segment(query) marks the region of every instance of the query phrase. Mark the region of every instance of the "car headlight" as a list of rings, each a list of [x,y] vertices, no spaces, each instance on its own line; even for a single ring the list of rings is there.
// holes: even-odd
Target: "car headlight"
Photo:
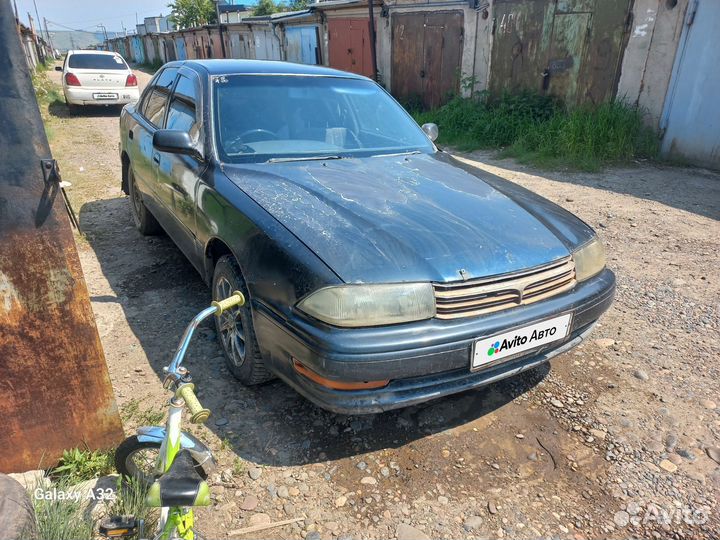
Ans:
[[[306,297],[298,303],[297,307],[308,315],[332,325],[344,327],[360,327],[386,325],[428,319],[435,316],[435,301],[432,285],[428,283],[402,283],[398,284],[348,285],[332,286],[320,289]]]
[[[581,282],[590,278],[602,271],[605,267],[606,263],[605,249],[601,242],[596,237],[589,242],[585,244],[573,253],[573,257],[575,265],[577,282]]]

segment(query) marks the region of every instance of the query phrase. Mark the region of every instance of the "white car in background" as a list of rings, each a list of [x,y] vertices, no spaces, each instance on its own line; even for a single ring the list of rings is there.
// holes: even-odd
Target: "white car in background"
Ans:
[[[77,105],[122,105],[139,100],[139,91],[137,78],[119,53],[106,51],[84,50],[72,50],[67,53],[63,66],[57,66],[55,70],[62,71],[62,85],[66,101],[70,107]]]

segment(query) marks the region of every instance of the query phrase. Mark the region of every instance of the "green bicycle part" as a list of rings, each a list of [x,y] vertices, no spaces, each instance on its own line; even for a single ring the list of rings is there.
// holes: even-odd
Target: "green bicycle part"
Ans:
[[[177,538],[184,540],[194,540],[194,515],[192,509],[188,508],[186,509],[179,507],[170,507],[167,521],[159,538],[162,540],[168,540],[173,537],[173,533],[177,531]]]
[[[161,486],[157,481],[153,483],[148,491],[146,498],[146,505],[150,507],[161,507],[163,506],[161,494]],[[192,505],[193,506],[208,506],[211,504],[209,487],[206,481],[203,481],[199,483],[198,492]]]

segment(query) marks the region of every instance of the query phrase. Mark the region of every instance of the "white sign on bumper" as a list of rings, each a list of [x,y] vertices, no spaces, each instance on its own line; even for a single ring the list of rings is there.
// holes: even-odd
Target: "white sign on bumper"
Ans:
[[[471,369],[476,369],[507,357],[556,341],[564,339],[568,335],[573,314],[568,313],[563,315],[480,340],[476,341],[474,346]]]

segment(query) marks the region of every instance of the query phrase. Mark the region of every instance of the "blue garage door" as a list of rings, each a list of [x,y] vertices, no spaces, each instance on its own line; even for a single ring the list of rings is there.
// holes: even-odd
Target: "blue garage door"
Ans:
[[[662,147],[664,153],[686,158],[698,164],[720,169],[720,107],[717,100],[720,95],[720,49],[716,35],[720,18],[720,2],[716,0],[690,0],[665,104],[661,125],[665,130]]]
[[[318,45],[318,35],[316,26],[298,26],[294,27],[286,27],[286,60],[292,62],[315,65],[320,63],[320,57]]]

